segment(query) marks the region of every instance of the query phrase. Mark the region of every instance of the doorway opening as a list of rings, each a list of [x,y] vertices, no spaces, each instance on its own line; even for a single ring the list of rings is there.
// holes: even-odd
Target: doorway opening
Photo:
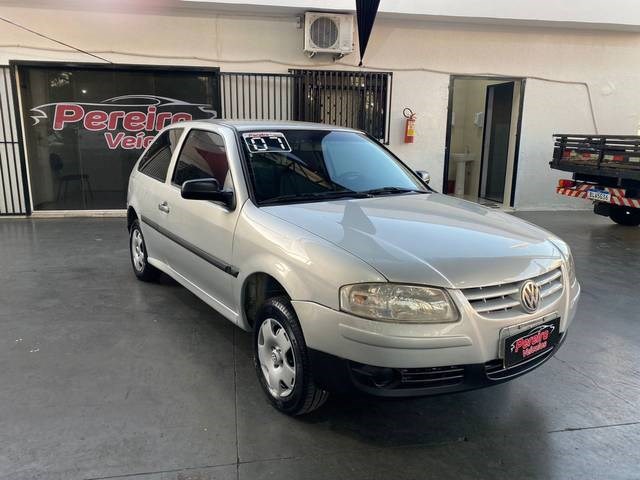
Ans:
[[[493,207],[512,206],[514,197],[524,84],[524,79],[486,77],[451,77],[445,159],[443,192]]]

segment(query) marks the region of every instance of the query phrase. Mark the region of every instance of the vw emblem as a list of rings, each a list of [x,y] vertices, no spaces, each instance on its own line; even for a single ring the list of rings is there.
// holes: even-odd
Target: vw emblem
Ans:
[[[523,308],[527,313],[533,313],[538,309],[540,301],[540,289],[538,285],[534,282],[530,280],[525,281],[520,290],[520,301]]]

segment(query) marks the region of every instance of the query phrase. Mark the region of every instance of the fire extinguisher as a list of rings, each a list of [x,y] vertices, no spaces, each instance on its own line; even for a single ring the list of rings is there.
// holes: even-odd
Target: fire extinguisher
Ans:
[[[413,143],[415,136],[415,129],[416,115],[410,108],[406,108],[403,110],[403,114],[406,119],[405,126],[405,132],[404,143]]]

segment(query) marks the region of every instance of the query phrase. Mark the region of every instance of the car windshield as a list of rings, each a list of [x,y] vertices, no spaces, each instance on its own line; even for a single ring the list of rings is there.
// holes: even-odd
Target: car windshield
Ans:
[[[255,196],[259,204],[290,203],[341,198],[352,198],[413,193],[425,193],[429,191],[412,173],[384,149],[363,135],[354,132],[325,130],[275,129],[246,132],[241,132],[241,141],[248,160]]]

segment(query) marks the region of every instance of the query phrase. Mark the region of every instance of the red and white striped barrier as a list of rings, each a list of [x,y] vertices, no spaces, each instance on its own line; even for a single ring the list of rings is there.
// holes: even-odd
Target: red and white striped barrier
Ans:
[[[622,206],[626,206],[636,208],[640,208],[640,200],[638,199],[633,199],[622,197],[612,196],[611,199],[610,203],[611,203]]]
[[[603,187],[586,183],[580,183],[572,187],[557,187],[555,191],[559,194],[571,197],[584,198],[588,198],[588,191],[593,188],[597,188],[599,190],[608,192],[610,195],[609,203],[621,206],[626,206],[634,208],[640,208],[640,199],[630,198],[625,197],[627,191],[623,188]]]
[[[581,183],[572,188],[563,188],[566,190],[588,191],[589,189],[597,187],[600,190],[607,192],[613,196],[622,197],[626,197],[626,189],[622,188],[607,187],[599,186],[594,185],[586,183]]]
[[[588,196],[587,191],[585,190],[580,190],[571,188],[567,188],[557,187],[556,189],[557,193],[567,196],[574,197],[587,198]]]

